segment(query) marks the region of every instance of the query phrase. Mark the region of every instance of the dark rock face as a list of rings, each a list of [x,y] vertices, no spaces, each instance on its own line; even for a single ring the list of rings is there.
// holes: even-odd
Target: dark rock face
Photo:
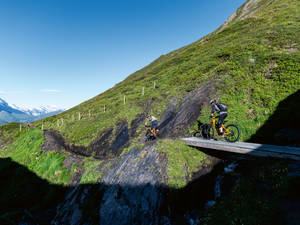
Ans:
[[[42,150],[47,151],[54,150],[60,152],[61,152],[62,148],[64,148],[65,144],[65,142],[61,135],[53,131],[49,130],[45,130],[44,132],[45,140],[43,145],[42,146]]]
[[[94,152],[95,159],[96,158],[101,158],[105,157],[106,154],[105,153],[108,148],[109,148],[110,144],[110,140],[113,133],[113,129],[111,128],[110,128],[106,130],[99,135],[98,138],[89,145],[88,150],[90,152]]]
[[[76,155],[88,157],[92,156],[98,159],[103,159],[108,157],[117,156],[122,152],[123,147],[127,144],[129,140],[129,136],[128,125],[127,121],[117,123],[116,134],[115,139],[111,145],[110,141],[112,137],[113,129],[111,128],[106,130],[100,134],[96,140],[91,143],[88,147],[84,146],[80,146],[66,143],[62,136],[58,132],[52,131],[44,130],[45,141],[42,147],[44,151],[54,150],[59,152],[63,149]]]
[[[104,178],[104,182],[109,186],[104,193],[100,210],[100,224],[159,224],[159,209],[163,197],[160,186],[165,182],[163,171],[166,169],[166,162],[161,159],[154,146],[149,146],[140,151],[133,148],[127,154],[120,162],[120,163],[110,170]]]
[[[192,179],[184,189],[176,189],[168,188],[167,170],[168,166],[165,157],[157,152],[155,143],[149,143],[141,150],[134,148],[122,156],[106,160],[111,166],[107,168],[104,161],[99,171],[103,172],[103,176],[100,183],[91,185],[79,185],[68,190],[64,199],[57,208],[56,215],[50,224],[97,224],[106,225],[119,224],[124,225],[131,224],[135,225],[150,224],[189,224],[184,216],[188,210],[204,207],[204,203],[213,196],[214,179],[216,176],[216,172],[212,172],[219,161],[210,156],[211,164],[204,166],[199,172],[192,175]]]
[[[69,145],[71,144],[68,144],[64,146],[66,150],[74,154],[82,156],[89,157],[93,155],[89,152],[88,152],[86,147],[84,146],[78,146],[73,144]]]
[[[130,138],[133,138],[137,136],[137,135],[136,131],[139,126],[143,123],[146,117],[146,114],[142,114],[144,113],[140,114],[137,114],[134,120],[133,119],[130,125],[130,129],[129,134]]]
[[[77,155],[86,156],[92,156],[86,151],[86,147],[82,146],[71,145],[66,143],[64,139],[58,132],[51,130],[45,130],[44,132],[45,140],[43,145],[42,146],[42,150],[47,151],[53,150],[59,152],[63,149]]]
[[[209,96],[212,89],[212,85],[208,85],[206,86],[202,86],[196,89],[181,100],[180,104],[178,106],[178,99],[173,99],[169,104],[167,108],[160,121],[159,127],[160,129],[160,135],[164,137],[168,135],[173,136],[178,136],[183,135],[185,131],[188,127],[194,123],[200,114],[201,108],[204,103],[209,101]]]
[[[155,145],[148,145],[141,150],[132,149],[121,159],[115,159],[114,165],[106,171],[103,178],[103,182],[92,189],[88,184],[87,186],[81,185],[68,191],[63,202],[57,207],[57,213],[51,224],[79,224],[83,221],[87,224],[160,224],[162,220],[167,221],[167,218],[160,216],[160,209],[163,199],[163,187],[166,182],[165,174],[167,163],[155,149]],[[99,221],[90,221],[87,217],[88,212],[82,208],[90,201],[98,203],[94,208],[93,214],[97,215],[94,219]],[[89,196],[95,196],[90,200]]]
[[[117,122],[116,135],[114,142],[113,142],[108,150],[108,152],[113,154],[115,156],[119,155],[121,153],[122,149],[122,148],[129,140],[128,125],[127,121],[123,121],[118,123]]]

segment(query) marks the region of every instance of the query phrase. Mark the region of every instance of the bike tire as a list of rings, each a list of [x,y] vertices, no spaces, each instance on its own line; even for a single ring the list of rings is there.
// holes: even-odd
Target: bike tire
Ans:
[[[145,136],[146,136],[146,141],[150,141],[151,139],[151,133],[148,129]]]
[[[233,134],[225,135],[224,137],[227,142],[237,142],[240,138],[240,130],[238,126],[234,124],[230,124],[226,126],[226,130],[227,129]]]
[[[201,137],[202,139],[202,135],[200,131],[197,131],[193,133],[193,137]]]
[[[210,124],[209,131],[209,139],[214,139],[215,134],[214,127],[211,125]]]

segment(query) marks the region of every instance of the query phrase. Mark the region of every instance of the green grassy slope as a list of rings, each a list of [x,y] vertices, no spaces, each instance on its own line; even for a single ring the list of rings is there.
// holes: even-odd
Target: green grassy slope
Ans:
[[[42,152],[41,147],[45,140],[41,128],[59,131],[68,142],[77,145],[89,145],[103,131],[116,127],[116,122],[127,120],[129,125],[137,115],[146,111],[160,118],[172,98],[182,98],[199,86],[212,82],[216,87],[216,92],[210,98],[218,98],[229,107],[229,121],[238,124],[242,133],[242,140],[247,140],[274,115],[280,103],[300,92],[300,2],[296,0],[262,0],[252,7],[255,11],[249,18],[244,18],[242,7],[237,11],[237,15],[230,23],[196,42],[160,57],[149,65],[131,75],[121,82],[105,92],[61,114],[35,122],[36,129],[29,129],[24,124],[20,132],[18,123],[0,125],[0,156],[2,163],[0,169],[4,174],[11,170],[8,157],[22,167],[24,166],[37,175],[33,180],[43,178],[60,186],[72,183],[73,178],[82,173],[80,183],[100,183],[104,171],[112,166],[110,159],[101,160],[83,156],[81,161],[73,161],[70,169],[63,164],[71,154],[63,150],[62,154],[52,151]],[[219,218],[226,224],[254,223],[269,224],[277,209],[265,201],[261,202],[261,196],[249,190],[255,190],[256,179],[266,179],[255,174],[253,178],[239,181],[232,194],[213,207],[203,218],[203,224],[217,224]],[[209,160],[205,154],[193,148],[189,148],[179,141],[164,139],[157,142],[157,151],[166,157],[168,164],[167,172],[168,185],[173,188],[181,188],[185,186],[188,178],[202,166],[209,165]],[[120,159],[134,146],[141,151],[143,144],[138,141],[144,133],[144,126],[139,126],[138,131],[139,137],[133,138],[120,155]],[[8,181],[3,194],[3,202],[9,202],[13,192],[21,187],[15,185],[13,179]],[[265,176],[275,181],[268,186],[275,187],[282,184],[286,173],[285,169],[281,176],[276,173]],[[40,205],[47,205],[50,199],[56,199],[50,188],[38,194],[36,200],[49,191]],[[200,118],[203,122],[207,122],[210,111],[208,104],[203,109]],[[285,104],[277,115],[288,115]],[[21,174],[18,168],[12,174],[15,178]],[[270,161],[270,171],[277,171]],[[243,212],[253,210],[250,215]],[[28,181],[23,177],[21,184]],[[127,99],[124,105],[124,94]],[[144,87],[144,95],[141,94]],[[263,169],[259,168],[260,174]]]
[[[295,0],[284,0],[274,1],[266,0],[259,3],[263,7],[251,17],[243,20],[236,19],[221,32],[215,32],[190,45],[160,57],[149,65],[131,75],[123,81],[107,91],[57,116],[38,121],[36,125],[40,127],[43,123],[45,128],[50,128],[60,131],[71,143],[88,145],[99,132],[109,127],[114,127],[117,120],[126,119],[130,123],[138,113],[143,112],[147,102],[153,102],[150,112],[158,117],[162,115],[165,108],[172,97],[182,97],[197,87],[214,79],[218,91],[213,97],[217,97],[229,106],[229,120],[240,125],[242,132],[242,139],[246,140],[272,115],[278,103],[285,98],[299,89],[300,85],[300,55],[299,50],[300,40],[299,1]],[[145,96],[141,95],[143,86],[145,90]],[[81,113],[81,121],[78,120],[78,113]],[[126,104],[122,103],[126,94]],[[152,89],[155,81],[157,88]],[[106,106],[106,112],[102,109]]]
[[[67,184],[70,179],[70,171],[62,167],[62,163],[66,157],[64,154],[60,154],[54,151],[50,151],[46,152],[41,151],[41,146],[44,141],[44,136],[42,131],[37,129],[31,129],[15,133],[16,137],[18,134],[18,136],[14,142],[6,148],[0,151],[0,158],[4,158],[9,157],[14,161],[26,166],[30,170],[36,173],[40,177],[46,179],[53,183],[62,184]]]
[[[265,123],[275,110],[280,101],[299,90],[300,86],[300,35],[299,0],[265,0],[258,3],[261,8],[250,17],[242,20],[237,17],[221,31],[219,30],[187,46],[160,57],[149,65],[133,74],[109,90],[61,114],[35,122],[36,128],[53,129],[59,131],[68,142],[80,145],[87,145],[95,139],[100,132],[108,128],[115,128],[117,121],[127,120],[129,125],[136,115],[145,111],[148,105],[152,104],[149,112],[159,118],[163,113],[169,102],[174,97],[181,98],[196,88],[212,81],[216,86],[217,92],[209,97],[217,97],[229,106],[229,115],[228,120],[239,125],[242,132],[242,140],[247,140]],[[43,134],[36,129],[27,133],[23,130],[19,132],[19,124],[7,124],[0,127],[0,137],[1,157],[11,157],[18,162],[29,167],[42,177],[61,183],[67,183],[72,175],[70,171],[65,171],[62,167],[63,156],[47,154],[44,159],[40,147],[43,142]],[[29,160],[37,154],[36,164],[47,164],[48,156],[55,165],[49,174]],[[207,105],[202,112],[201,120],[205,121],[210,113]],[[93,178],[85,175],[85,181],[95,181],[99,177]],[[92,164],[87,160],[85,168],[92,168]],[[145,128],[141,126],[138,129],[143,136]],[[130,142],[136,145],[139,136]],[[157,143],[164,146],[168,143]],[[124,94],[126,98],[126,104],[124,104]],[[156,89],[152,88],[156,82]],[[144,86],[144,95],[141,94]],[[78,120],[79,112],[81,118]]]

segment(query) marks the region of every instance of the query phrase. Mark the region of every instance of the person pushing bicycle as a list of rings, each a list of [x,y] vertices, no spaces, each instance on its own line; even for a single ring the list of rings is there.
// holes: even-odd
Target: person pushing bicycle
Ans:
[[[211,106],[211,116],[213,117],[215,112],[217,112],[219,114],[218,119],[219,117],[217,124],[216,123],[218,130],[219,128],[219,134],[223,134],[223,130],[222,125],[224,122],[224,120],[227,116],[227,107],[226,105],[221,103],[217,103],[216,99],[212,99],[210,102]]]

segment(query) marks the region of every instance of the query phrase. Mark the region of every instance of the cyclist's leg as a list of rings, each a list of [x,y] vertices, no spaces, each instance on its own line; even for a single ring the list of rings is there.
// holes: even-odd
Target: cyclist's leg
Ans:
[[[219,115],[218,126],[220,133],[224,132],[223,131],[222,124],[223,124],[226,117],[227,117],[227,113],[224,113]]]

